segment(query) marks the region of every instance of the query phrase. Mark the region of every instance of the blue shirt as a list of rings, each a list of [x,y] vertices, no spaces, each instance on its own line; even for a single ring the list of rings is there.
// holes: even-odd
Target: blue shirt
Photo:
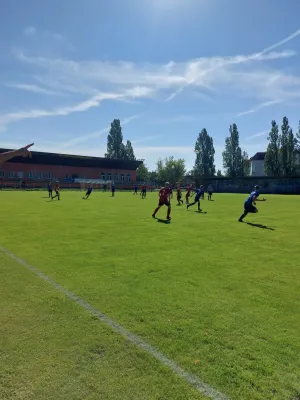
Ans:
[[[200,198],[203,193],[204,195],[204,190],[200,188],[198,189],[196,189],[195,192],[196,193],[195,198]]]
[[[115,190],[115,186],[113,184],[111,188],[112,192],[116,191]]]
[[[91,193],[93,189],[91,188],[93,187],[89,187],[88,189],[88,193]]]
[[[245,202],[245,203],[250,204],[254,203],[253,202],[254,196],[255,198],[259,197],[259,192],[257,191],[252,191],[250,195]]]

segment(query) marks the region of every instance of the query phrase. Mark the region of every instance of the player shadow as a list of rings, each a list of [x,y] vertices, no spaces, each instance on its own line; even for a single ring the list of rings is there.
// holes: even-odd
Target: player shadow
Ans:
[[[171,221],[169,220],[164,220],[159,218],[155,219],[157,220],[157,222],[166,224],[170,224]]]
[[[246,224],[251,226],[256,227],[263,229],[265,229],[274,231],[275,229],[276,228],[269,227],[265,225],[259,224],[248,222],[246,222]]]
[[[207,214],[207,211],[203,211],[195,210],[194,212],[198,214]]]
[[[45,197],[40,197],[43,199],[49,199],[49,196],[43,196]]]

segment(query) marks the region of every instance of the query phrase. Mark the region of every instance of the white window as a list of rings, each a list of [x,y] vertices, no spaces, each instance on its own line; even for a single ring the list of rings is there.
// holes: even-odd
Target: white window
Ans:
[[[121,182],[123,183],[125,180],[125,175],[123,174],[121,174]]]
[[[65,174],[64,178],[67,179],[69,179],[69,175],[67,174]]]
[[[18,172],[17,175],[17,177],[22,179],[23,177],[24,179],[24,173],[22,172]]]
[[[108,173],[107,176],[107,180],[111,181],[112,180],[112,176],[111,173]]]
[[[36,176],[38,180],[39,179],[42,179],[43,177],[43,176],[42,172],[37,172]]]
[[[31,179],[34,177],[34,173],[32,172],[28,172],[28,178]]]
[[[131,181],[131,174],[127,174],[127,182],[130,183]]]
[[[114,181],[117,182],[119,181],[119,175],[118,174],[114,174]]]
[[[105,173],[101,173],[101,178],[102,180],[106,180],[106,174]]]
[[[0,171],[0,178],[3,178],[5,176],[5,172],[4,171]]]
[[[51,179],[52,175],[52,174],[48,172],[44,174],[44,177],[47,179]]]
[[[8,172],[8,177],[10,178],[14,178],[15,176],[15,172],[11,171]]]

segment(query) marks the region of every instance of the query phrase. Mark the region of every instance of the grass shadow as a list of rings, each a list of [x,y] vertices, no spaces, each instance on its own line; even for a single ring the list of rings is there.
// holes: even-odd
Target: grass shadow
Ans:
[[[199,214],[207,214],[207,211],[203,211],[195,210],[197,211],[193,211]]]
[[[171,221],[170,220],[166,220],[160,219],[158,217],[157,222],[166,224],[170,224]]]
[[[251,226],[260,228],[261,229],[265,229],[274,231],[275,229],[276,228],[269,227],[265,225],[252,223],[250,222],[246,222],[246,224]]]

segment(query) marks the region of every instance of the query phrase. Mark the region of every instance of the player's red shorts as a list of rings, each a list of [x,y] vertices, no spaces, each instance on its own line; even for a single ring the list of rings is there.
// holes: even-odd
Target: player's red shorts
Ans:
[[[160,207],[164,205],[168,207],[170,207],[170,201],[159,201],[159,205]]]

